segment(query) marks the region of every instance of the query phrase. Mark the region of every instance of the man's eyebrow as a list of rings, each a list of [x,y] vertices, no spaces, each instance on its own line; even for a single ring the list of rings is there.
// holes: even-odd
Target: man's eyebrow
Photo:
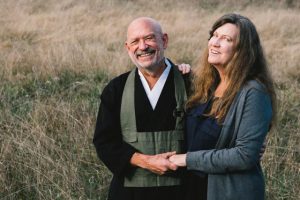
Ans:
[[[143,37],[155,36],[155,33],[150,33],[146,35]]]
[[[150,33],[142,37],[141,38],[143,38],[151,36],[155,36],[155,33]],[[127,40],[132,41],[139,39],[140,37],[134,37],[136,38],[131,38]]]

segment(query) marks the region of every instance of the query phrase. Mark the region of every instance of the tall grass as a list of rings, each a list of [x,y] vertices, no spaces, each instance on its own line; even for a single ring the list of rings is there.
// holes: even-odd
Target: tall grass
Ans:
[[[249,17],[256,25],[261,37],[276,84],[279,101],[278,125],[269,135],[267,149],[262,161],[266,177],[268,200],[300,199],[300,124],[300,65],[300,11],[300,2],[295,0],[277,0],[251,1],[243,0],[238,3],[232,0],[217,1],[193,0],[186,2],[175,0],[171,1],[119,0],[14,0],[8,1],[0,0],[0,166],[0,199],[10,200],[15,199],[105,199],[108,185],[111,175],[97,157],[92,142],[95,119],[99,103],[99,95],[107,82],[114,76],[130,69],[132,65],[123,47],[126,34],[126,27],[131,20],[139,16],[150,16],[160,21],[164,29],[169,35],[169,46],[166,53],[175,63],[185,62],[195,65],[201,52],[207,43],[208,31],[212,23],[223,14],[229,12],[238,12]]]

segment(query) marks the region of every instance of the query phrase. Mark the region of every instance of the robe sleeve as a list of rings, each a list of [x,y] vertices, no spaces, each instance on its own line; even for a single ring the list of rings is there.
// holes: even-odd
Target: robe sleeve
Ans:
[[[130,168],[130,160],[132,156],[137,150],[127,143],[123,141],[121,132],[120,119],[120,115],[121,99],[124,86],[120,81],[113,80],[105,87],[101,95],[101,101],[98,113],[95,131],[93,140],[98,156],[101,160],[108,168],[113,174],[117,176],[124,173],[126,169]]]

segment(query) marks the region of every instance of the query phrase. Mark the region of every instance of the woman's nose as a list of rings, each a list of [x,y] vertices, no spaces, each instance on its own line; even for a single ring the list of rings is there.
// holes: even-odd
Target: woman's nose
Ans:
[[[219,38],[215,37],[212,37],[210,41],[210,44],[213,46],[220,46],[220,42]]]

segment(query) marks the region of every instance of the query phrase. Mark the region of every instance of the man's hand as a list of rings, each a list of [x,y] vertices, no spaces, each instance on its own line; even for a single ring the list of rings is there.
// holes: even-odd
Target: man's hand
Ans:
[[[154,155],[147,155],[139,153],[134,153],[130,161],[130,162],[132,165],[140,167],[148,170],[152,172],[157,174],[162,175],[171,170],[173,171],[177,170],[178,167],[167,159],[171,156],[176,154],[176,152],[169,152],[160,154]]]
[[[181,63],[183,64],[179,64],[178,67],[179,71],[183,72],[181,73],[183,74],[187,74],[191,72],[191,66],[189,64]]]

